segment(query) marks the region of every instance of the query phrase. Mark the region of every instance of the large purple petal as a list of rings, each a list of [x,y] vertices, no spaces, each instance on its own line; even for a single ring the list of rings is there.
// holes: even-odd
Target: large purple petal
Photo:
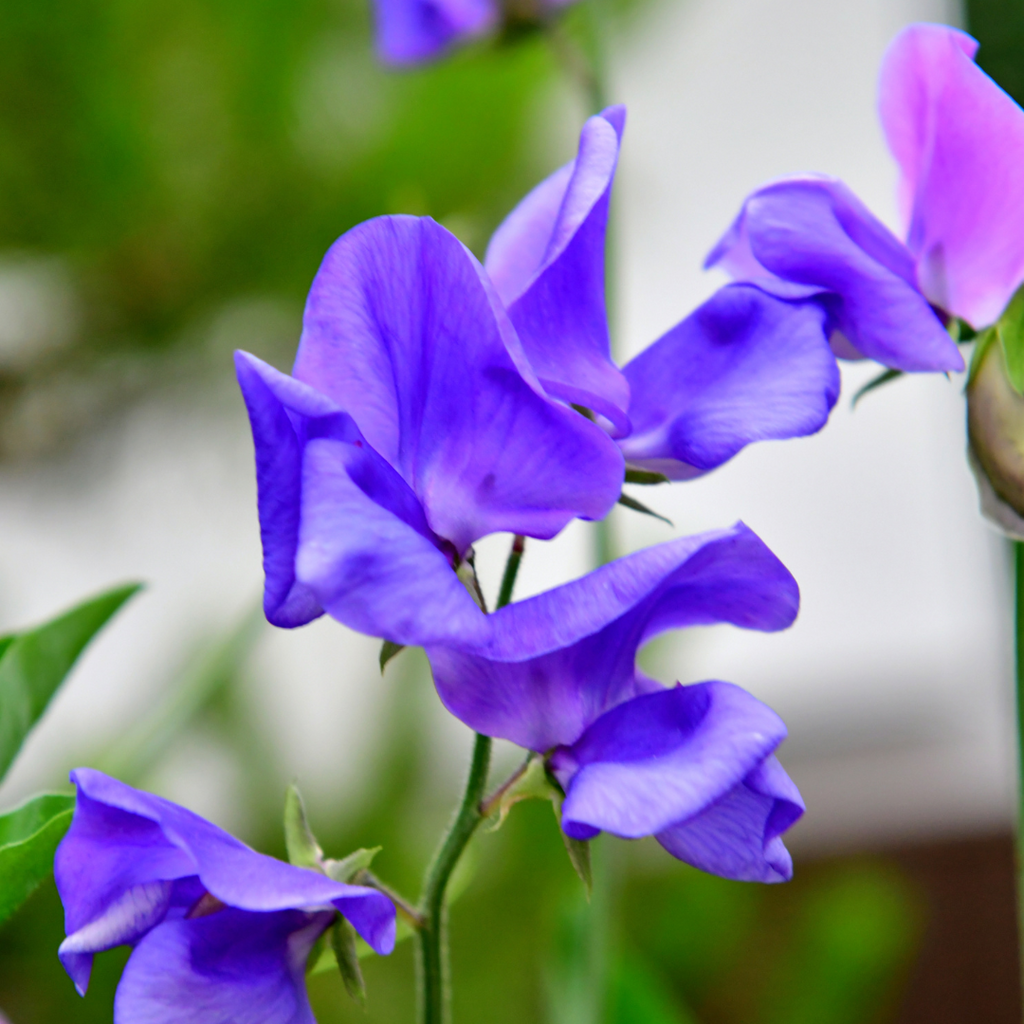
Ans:
[[[628,463],[658,471],[674,479],[690,478],[724,463],[752,441],[804,436],[818,431],[826,422],[840,390],[838,367],[826,340],[824,311],[816,302],[785,302],[749,285],[738,284],[725,287],[626,366],[624,372],[631,388],[630,418],[634,432],[619,443]]]
[[[628,433],[629,387],[611,359],[604,297],[605,237],[609,203],[626,111],[619,105],[590,118],[582,129],[577,158],[537,186],[510,214],[491,238],[485,261],[486,268],[522,340],[523,348],[548,393],[597,411],[611,421],[617,433]]]
[[[396,64],[411,64],[426,61],[440,56],[452,45],[486,33],[497,23],[497,7],[493,0],[376,0],[377,46],[380,57],[386,62]]]
[[[971,60],[979,44],[964,32],[942,25],[916,24],[897,35],[884,58],[880,82],[880,112],[889,145],[901,168],[899,196],[907,227],[908,247],[916,255],[919,286],[933,303],[979,328],[996,321],[1024,276],[1024,110]]]
[[[309,914],[293,910],[270,913],[251,913],[228,908],[200,918],[168,920],[145,937],[130,956],[117,990],[114,1009],[114,1024],[315,1024],[305,988],[305,963],[313,944],[331,922],[332,913]]]
[[[835,328],[856,352],[893,368],[908,371],[955,371],[963,369],[963,361],[956,346],[917,287],[911,254],[840,180],[819,177],[804,177],[784,180],[762,188],[748,198],[741,213],[742,233],[734,226],[708,258],[708,265],[729,262],[729,241],[745,247],[767,274],[751,276],[760,286],[789,299],[793,292],[773,286],[772,277],[792,285],[815,289],[831,313]],[[838,351],[840,355],[851,354],[845,344]],[[742,267],[747,261],[741,258],[736,265]]]
[[[780,835],[799,819],[805,808],[798,790],[774,756],[769,756],[740,783],[713,805],[688,820],[680,822],[658,833],[657,839],[672,855],[702,870],[740,881],[776,882],[787,881],[792,877],[792,861]]]
[[[739,523],[731,529],[673,541],[628,556],[564,586],[498,611],[489,619],[497,625],[496,653],[515,662],[501,661],[440,647],[427,648],[440,697],[451,712],[478,731],[511,740],[538,752],[572,742],[605,711],[651,685],[635,676],[636,649],[662,631],[691,625],[729,622],[748,629],[775,630],[787,627],[796,615],[799,598],[796,582],[782,564],[748,528]]]
[[[309,296],[294,375],[326,395],[354,419],[372,447],[397,470],[419,496],[432,530],[463,552],[474,539],[501,530],[550,539],[573,517],[602,518],[618,497],[623,463],[614,443],[594,423],[546,397],[482,268],[456,238],[429,218],[384,217],[359,225],[336,242],[325,258]]]
[[[617,706],[596,720],[572,746],[557,750],[549,763],[567,792],[562,808],[562,829],[571,837],[584,838],[597,828],[629,839],[650,835],[701,813],[735,787],[779,745],[787,733],[784,724],[772,710],[732,683],[709,682],[640,696]]]

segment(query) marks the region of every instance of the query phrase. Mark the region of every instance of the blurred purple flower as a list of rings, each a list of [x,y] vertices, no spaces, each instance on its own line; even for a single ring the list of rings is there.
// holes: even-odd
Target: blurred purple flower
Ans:
[[[387,217],[367,222],[344,235],[328,253],[310,291],[293,378],[241,352],[235,361],[254,433],[266,581],[264,608],[271,623],[287,627],[301,625],[326,611],[354,629],[401,643],[485,644],[494,630],[452,570],[474,540],[497,530],[549,539],[574,517],[601,519],[619,497],[624,463],[615,445],[598,426],[545,394],[483,269],[455,237],[428,218]]]
[[[620,370],[611,359],[604,296],[605,238],[609,201],[625,119],[624,107],[612,107],[585,122],[576,158],[532,190],[494,233],[484,265],[506,308],[541,383],[552,396],[589,408],[599,415],[631,464],[680,479],[696,476],[725,462],[751,441],[788,438],[813,433],[823,426],[839,394],[839,376],[825,339],[825,313],[814,303],[781,299],[745,284],[726,287]]]
[[[488,33],[498,24],[499,12],[495,0],[376,0],[375,7],[378,54],[388,64],[416,64],[439,57],[456,44],[466,42]]]
[[[917,24],[898,34],[884,57],[880,81],[880,113],[888,144],[900,167],[899,202],[906,242],[899,241],[839,180],[821,177],[801,177],[775,182],[749,196],[739,216],[706,260],[781,297],[815,297],[829,311],[836,354],[846,358],[869,357],[893,368],[910,371],[963,370],[963,360],[933,307],[981,329],[997,319],[1024,276],[1024,111],[972,61],[979,44],[964,32],[941,25]]]
[[[779,716],[738,687],[720,681],[666,689],[636,668],[637,648],[667,629],[723,622],[768,632],[788,627],[797,615],[799,587],[786,568],[746,526],[738,524],[730,529],[677,540],[628,556],[574,582],[494,613],[525,635],[533,635],[535,622],[563,621],[565,643],[524,660],[499,661],[440,647],[427,648],[439,694],[450,711],[477,731],[510,740],[544,755],[566,794],[561,813],[565,834],[586,840],[602,829],[630,839],[653,834],[674,857],[729,878],[765,881],[789,879],[793,865],[779,837],[804,811],[798,791],[772,755],[787,733]],[[589,610],[602,600],[606,604],[589,631],[575,618],[578,609]]]
[[[187,1019],[195,1024],[218,1024],[226,1020],[272,1024],[314,1024],[304,982],[306,960],[313,945],[340,911],[378,954],[389,954],[395,942],[395,909],[378,890],[338,883],[314,871],[290,865],[258,853],[186,809],[130,787],[93,769],[81,768],[71,773],[78,790],[74,820],[55,857],[55,880],[64,905],[67,937],[58,949],[61,961],[82,995],[87,989],[94,953],[127,943],[134,947],[116,991],[114,1014],[115,1024],[170,1024]]]

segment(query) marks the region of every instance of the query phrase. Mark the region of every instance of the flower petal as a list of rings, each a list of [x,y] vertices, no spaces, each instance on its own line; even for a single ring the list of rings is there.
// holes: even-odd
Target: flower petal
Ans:
[[[663,847],[674,856],[702,870],[739,881],[780,882],[792,878],[792,860],[780,837],[804,812],[804,804],[799,792],[775,757],[770,755],[738,785],[710,808],[657,834],[657,838]]]
[[[741,689],[728,683],[708,682],[639,696],[614,708],[595,721],[570,748],[557,750],[549,762],[567,792],[562,808],[562,826],[567,835],[597,828],[628,838],[637,838],[659,832],[676,822],[700,814],[734,788],[785,739],[786,727],[772,710]]]
[[[431,529],[464,552],[472,541],[497,530],[545,538],[553,537],[572,517],[601,518],[617,500],[623,472],[621,457],[612,441],[592,422],[546,397],[482,268],[454,236],[428,218],[386,217],[367,222],[344,235],[328,253],[310,291],[294,376],[326,395],[353,418],[371,446],[400,473],[422,501]]]
[[[904,371],[959,371],[964,365],[956,345],[917,288],[911,254],[840,180],[820,177],[804,177],[783,180],[758,190],[746,200],[742,213],[743,235],[737,236],[734,227],[727,237],[749,246],[750,254],[768,274],[751,278],[761,287],[792,298],[772,285],[771,275],[787,283],[816,289],[832,315],[834,326],[859,354]],[[727,259],[728,252],[720,243],[708,258],[713,263]],[[848,355],[846,348],[837,354]]]
[[[839,373],[824,330],[825,311],[814,302],[784,302],[752,286],[737,284],[721,289],[701,307],[629,363],[624,370],[632,395],[629,413],[634,433],[619,442],[628,463],[661,472],[673,479],[685,479],[717,467],[753,441],[803,436],[818,431],[825,423],[840,391]]]
[[[522,340],[523,347],[546,390],[558,398],[594,409],[614,424],[617,433],[628,433],[629,387],[611,359],[604,297],[605,237],[609,203],[626,111],[618,105],[590,118],[583,127],[576,159],[550,176],[525,197],[493,234],[484,264]]]
[[[1024,278],[1024,182],[1020,170],[1024,163],[1024,110],[971,60],[979,44],[964,32],[942,25],[916,24],[898,34],[884,57],[880,80],[880,114],[889,145],[900,166],[899,198],[907,226],[908,246],[916,258],[919,285],[932,302],[980,329],[996,320]]]
[[[315,1024],[305,987],[305,963],[314,942],[331,923],[333,913],[308,914],[298,911],[251,913],[228,908],[200,918],[169,920],[146,936],[130,956],[115,995],[114,1024],[287,1024]]]
[[[633,664],[639,646],[667,629],[720,622],[761,630],[785,629],[795,618],[799,597],[796,582],[782,564],[746,526],[739,524],[730,529],[669,542],[620,559],[574,582],[506,608],[489,617],[498,633],[486,657],[435,646],[427,648],[440,698],[452,713],[479,732],[508,739],[538,752],[572,742],[607,709],[652,686],[651,681],[637,678]]]
[[[452,45],[485,34],[493,28],[497,20],[497,10],[493,0],[376,0],[377,43],[378,53],[383,61],[394,64],[413,64],[439,57]]]

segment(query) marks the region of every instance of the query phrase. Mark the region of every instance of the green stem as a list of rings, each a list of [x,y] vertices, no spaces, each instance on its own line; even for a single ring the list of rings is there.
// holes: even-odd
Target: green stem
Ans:
[[[419,973],[418,999],[420,1024],[449,1024],[451,1017],[445,893],[453,871],[476,829],[485,817],[481,809],[486,790],[492,744],[491,737],[476,733],[469,774],[460,807],[428,870],[418,913],[421,923],[417,938]],[[506,566],[497,604],[500,609],[510,602],[525,544],[524,536],[515,535]]]
[[[1013,542],[1015,561],[1015,606],[1014,621],[1016,672],[1016,691],[1019,782],[1016,846],[1017,902],[1021,979],[1024,986],[1024,542]]]

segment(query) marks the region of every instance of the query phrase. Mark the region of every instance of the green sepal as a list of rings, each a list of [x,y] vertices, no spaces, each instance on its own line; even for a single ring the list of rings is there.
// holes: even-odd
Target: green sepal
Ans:
[[[664,522],[670,526],[674,526],[671,520],[657,513],[629,495],[622,493],[618,499],[618,503],[635,511],[651,516]]]
[[[350,997],[364,1007],[366,1003],[366,988],[359,962],[359,957],[356,942],[357,936],[351,925],[339,912],[331,929],[331,947],[346,990]]]
[[[641,485],[653,485],[671,482],[667,476],[661,473],[626,467],[624,482],[627,483]]]
[[[396,643],[389,640],[384,640],[380,651],[379,658],[380,671],[383,675],[387,663],[400,652],[405,649],[405,645]]]
[[[1004,351],[1008,379],[1011,385],[1018,394],[1024,394],[1024,285],[1016,292],[999,319],[995,327]]]
[[[496,811],[497,819],[488,831],[493,832],[498,830],[503,824],[513,806],[520,801],[528,799],[546,799],[560,803],[563,798],[561,791],[553,785],[546,771],[542,757],[534,757],[529,762],[524,772],[502,795]]]
[[[72,668],[84,648],[125,602],[141,588],[139,583],[116,588],[89,600],[42,626],[0,639],[0,779],[5,774],[28,734],[46,709],[51,699]]]
[[[323,872],[323,852],[316,840],[309,825],[303,801],[297,786],[293,782],[286,791],[284,815],[284,828],[287,856],[291,864]]]
[[[323,863],[324,870],[329,877],[336,881],[349,884],[358,873],[369,868],[373,860],[383,847],[378,846],[373,848],[360,848],[340,860],[327,859]]]
[[[56,848],[71,823],[75,802],[74,795],[56,794],[42,794],[30,798],[14,809],[0,816],[0,923],[4,922],[31,894],[50,873]]]
[[[561,825],[561,812],[559,803],[554,802],[553,806],[558,825],[570,862],[584,886],[588,903],[591,897],[593,886],[590,846],[589,840],[577,840],[566,835]]]
[[[315,944],[307,965],[306,975],[316,975],[330,971],[339,969],[335,953],[330,943],[325,940],[322,944]],[[396,921],[396,935],[395,942],[396,946],[409,939],[416,934],[416,930],[399,915]],[[373,949],[361,938],[357,935],[355,941],[357,958],[361,960],[377,955]]]
[[[854,395],[851,400],[851,409],[855,408],[860,399],[870,392],[904,375],[903,371],[895,369],[887,369],[873,378],[859,389]]]
[[[991,326],[977,335],[971,357],[968,374],[967,387],[972,385],[992,344],[999,340],[996,326]]]

